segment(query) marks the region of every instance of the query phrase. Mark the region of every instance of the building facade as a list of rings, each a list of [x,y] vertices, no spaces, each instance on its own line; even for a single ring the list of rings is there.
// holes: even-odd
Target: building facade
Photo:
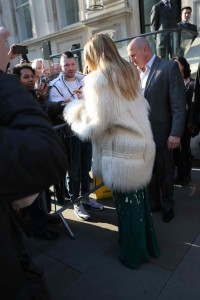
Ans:
[[[88,0],[0,0],[0,23],[10,30],[9,45],[18,43],[28,45],[29,51],[28,57],[31,60],[35,58],[43,57],[46,59],[49,54],[57,54],[69,50],[72,46],[77,47],[83,47],[85,43],[92,34],[99,32],[103,32],[108,34],[115,40],[123,39],[127,37],[139,35],[140,33],[149,32],[150,14],[151,7],[159,1],[153,0],[101,0],[103,3],[103,9],[95,11],[87,11]],[[191,22],[197,24],[199,29],[200,23],[200,0],[174,0],[180,6],[190,5],[193,9],[193,13]],[[97,1],[89,1],[96,3]]]

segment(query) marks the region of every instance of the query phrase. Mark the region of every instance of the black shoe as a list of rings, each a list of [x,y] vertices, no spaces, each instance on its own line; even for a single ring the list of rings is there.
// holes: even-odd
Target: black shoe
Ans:
[[[182,178],[178,175],[177,174],[177,178],[176,176],[174,180],[174,185],[181,185]]]
[[[162,216],[163,222],[167,223],[171,221],[174,217],[174,212],[172,207],[170,210],[163,210],[163,215]]]
[[[59,216],[58,215],[54,216],[50,216],[52,215],[48,216],[48,223],[51,224],[56,224],[61,222],[61,220]]]
[[[42,268],[31,261],[27,262],[21,261],[21,264],[24,271],[27,272],[34,274],[38,276],[43,276],[44,273]]]
[[[34,236],[41,239],[46,240],[54,240],[59,238],[60,236],[61,235],[57,232],[53,231],[49,229],[47,229],[47,230],[43,232],[38,234],[39,233],[35,233]]]
[[[191,177],[189,176],[187,176],[183,178],[180,184],[182,185],[180,186],[186,186],[190,183],[191,179]]]

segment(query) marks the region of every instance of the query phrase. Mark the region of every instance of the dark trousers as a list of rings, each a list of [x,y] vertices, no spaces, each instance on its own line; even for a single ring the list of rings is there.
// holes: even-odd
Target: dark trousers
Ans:
[[[42,201],[43,201],[39,195],[35,201],[31,204],[30,209],[32,224],[33,229],[34,233],[39,234],[41,234],[46,231],[48,223],[48,218],[47,214],[45,214],[43,207]]]
[[[166,58],[172,58],[176,55],[177,47],[177,34],[175,33],[167,32],[163,32],[165,33],[158,34],[156,38],[156,46],[157,54],[159,57]]]
[[[69,195],[72,200],[76,199],[80,194],[82,195],[86,193],[90,190],[89,172],[91,169],[92,150],[91,146],[92,147],[90,142],[85,142],[81,141],[78,137],[74,136],[73,136],[71,137],[70,137],[67,143],[68,151],[68,155],[70,162],[70,166],[68,171],[67,180],[67,187]]]
[[[174,156],[174,161],[175,165],[177,168],[177,175],[180,180],[185,179],[183,178],[189,177],[191,176],[192,160],[191,150],[190,146],[191,136],[188,129],[186,127],[182,138],[181,139],[180,147],[177,149],[173,150]]]
[[[174,166],[173,161],[173,152],[164,147],[162,148],[158,148],[156,149],[156,153],[153,171],[151,180],[148,186],[148,193],[150,204],[152,209],[157,209],[161,208],[164,210],[168,210],[172,208],[174,203],[173,196],[174,171],[173,166]]]
[[[51,204],[50,195],[48,190],[47,190],[42,193],[39,194],[39,195],[31,205],[22,209],[22,215],[24,219],[27,216],[31,217],[30,218],[32,231],[36,234],[40,234],[46,231],[47,230],[48,220],[48,216],[47,212],[51,212]],[[45,213],[44,206],[45,205],[47,210]],[[45,196],[45,199],[41,198]],[[42,202],[46,201],[46,203]]]

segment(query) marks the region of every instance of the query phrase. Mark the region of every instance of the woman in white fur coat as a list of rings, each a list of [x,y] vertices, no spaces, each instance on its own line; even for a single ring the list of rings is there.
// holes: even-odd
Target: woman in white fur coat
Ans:
[[[146,197],[146,191],[145,187],[150,180],[154,161],[155,151],[155,147],[148,117],[149,105],[140,92],[140,82],[138,73],[135,67],[120,56],[116,47],[112,40],[107,35],[101,34],[96,34],[89,39],[84,48],[84,55],[85,61],[91,73],[86,76],[84,80],[83,99],[73,101],[67,105],[64,111],[65,120],[71,125],[73,131],[83,140],[91,140],[93,148],[93,166],[92,168],[94,176],[102,178],[105,185],[112,189],[118,215],[119,237],[120,252],[119,257],[121,262],[133,269],[138,268],[141,262],[145,262],[149,260],[149,256],[159,256],[159,250],[157,244],[151,215]]]

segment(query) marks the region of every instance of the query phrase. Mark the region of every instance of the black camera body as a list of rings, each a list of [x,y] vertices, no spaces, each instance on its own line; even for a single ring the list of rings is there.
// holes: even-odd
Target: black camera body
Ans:
[[[41,76],[39,81],[40,85],[42,83],[48,83],[49,81],[49,79],[45,76]]]

